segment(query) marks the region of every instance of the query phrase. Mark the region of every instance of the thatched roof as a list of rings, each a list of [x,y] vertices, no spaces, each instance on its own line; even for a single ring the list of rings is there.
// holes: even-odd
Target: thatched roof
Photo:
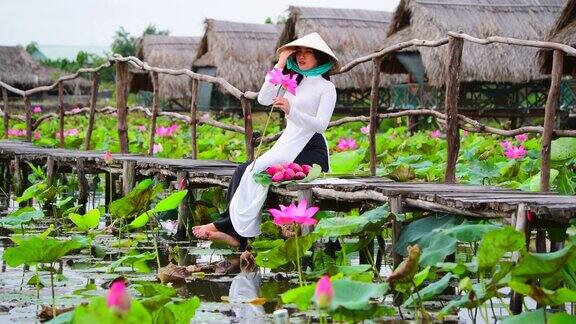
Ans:
[[[266,71],[271,68],[274,57],[274,46],[282,25],[245,23],[205,19],[205,32],[200,43],[193,67],[216,67],[216,77],[222,77],[237,88],[243,91],[258,91],[262,83]]]
[[[565,7],[548,34],[546,38],[547,41],[562,43],[576,48],[576,0],[568,0]],[[542,73],[551,73],[552,55],[552,51],[548,50],[539,50],[539,61]],[[563,70],[564,74],[571,74],[576,76],[576,58],[572,56],[564,56],[564,66]]]
[[[396,10],[388,32],[389,37],[385,42],[383,47],[415,38],[431,40],[446,37],[448,31],[461,31],[477,37],[486,37],[495,35],[535,40],[542,40],[560,12],[564,4],[564,0],[401,0]],[[463,53],[461,80],[465,82],[476,81],[492,82],[521,83],[543,78],[539,71],[535,56],[537,49],[532,48],[506,45],[502,44],[480,45],[465,42]],[[433,85],[443,85],[445,65],[448,60],[448,45],[435,48],[412,48],[405,51],[418,53],[429,83]],[[406,73],[406,69],[400,64],[397,55],[388,55],[383,62],[383,71],[387,73]]]
[[[34,88],[39,86],[51,84],[53,79],[52,70],[42,65],[32,58],[32,56],[21,46],[0,46],[0,80],[17,88],[24,90]]]
[[[165,68],[180,69],[184,68],[191,69],[197,48],[200,41],[200,37],[185,37],[154,35],[147,35],[137,39],[136,47],[137,53],[137,57],[152,66]],[[178,99],[190,97],[190,78],[186,76],[172,76],[164,74],[159,74],[159,96],[164,99]],[[132,77],[130,89],[135,92],[139,90],[152,91],[152,86],[150,76],[148,72],[135,72]]]
[[[391,12],[354,9],[346,9],[303,7],[289,6],[289,15],[284,28],[276,45],[277,48],[289,42],[312,32],[318,32],[331,48],[340,61],[344,64],[356,58],[378,50],[385,39],[387,30],[391,19]],[[333,76],[332,80],[338,89],[365,89],[371,87],[371,75],[372,68],[370,64],[363,64],[343,74]],[[384,77],[382,81],[382,85],[390,84],[391,78]]]

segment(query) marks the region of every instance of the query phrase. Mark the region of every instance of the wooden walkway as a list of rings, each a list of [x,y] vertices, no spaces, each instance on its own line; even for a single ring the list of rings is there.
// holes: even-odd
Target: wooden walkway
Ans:
[[[340,179],[320,179],[312,183],[304,183],[280,187],[272,186],[270,191],[279,195],[304,197],[317,200],[321,204],[337,204],[343,207],[372,202],[389,202],[394,212],[417,210],[445,212],[483,218],[503,218],[514,224],[520,212],[530,211],[535,218],[549,222],[565,224],[576,215],[576,196],[563,196],[552,193],[533,193],[497,187],[459,184],[429,183],[401,183],[378,177]],[[171,179],[186,178],[191,187],[226,186],[237,164],[227,161],[180,159],[164,159],[140,155],[126,154],[113,154],[113,161],[109,164],[104,161],[104,152],[56,149],[36,147],[29,143],[14,141],[0,141],[0,159],[5,162],[16,160],[20,163],[29,162],[45,165],[52,159],[59,169],[77,173],[79,160],[86,173],[100,173],[121,174],[123,179],[130,173],[134,178],[150,176],[164,177]]]

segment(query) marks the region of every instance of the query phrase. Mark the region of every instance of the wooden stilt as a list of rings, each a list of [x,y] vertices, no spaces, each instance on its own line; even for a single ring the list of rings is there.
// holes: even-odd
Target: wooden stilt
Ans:
[[[32,115],[31,106],[29,98],[25,96],[23,99],[24,99],[25,112],[26,128],[26,142],[31,142],[32,140]]]
[[[3,115],[4,131],[4,138],[8,138],[9,122],[9,110],[8,95],[7,90],[6,88],[2,88],[3,105],[4,117]]]
[[[135,171],[136,163],[133,161],[123,161],[123,195],[127,195],[134,187],[135,186],[136,174],[136,169]]]
[[[188,185],[188,172],[184,171],[180,171],[177,175],[177,182],[179,186],[179,190],[189,189],[188,193],[181,202],[178,207],[178,228],[176,234],[176,238],[182,240],[187,238],[190,234],[191,228],[194,222],[193,221],[190,209],[189,198],[193,195]]]
[[[76,168],[77,168],[78,182],[78,203],[82,206],[79,211],[83,214],[86,212],[88,199],[89,187],[85,172],[84,163],[84,158],[78,158]]]
[[[198,154],[197,135],[198,137],[197,130],[197,104],[198,80],[194,79],[191,79],[190,86],[191,95],[190,108],[191,117],[190,122],[192,149],[192,158],[197,159]]]
[[[58,94],[59,116],[59,133],[60,139],[59,141],[61,149],[65,147],[64,128],[64,99],[63,86],[62,82],[58,82]]]
[[[118,129],[120,147],[122,155],[129,153],[129,146],[127,120],[127,97],[128,75],[128,67],[126,63],[116,62],[116,99],[118,119],[117,129]]]
[[[401,230],[401,222],[394,220],[392,222],[392,245],[391,250],[393,263],[392,264],[394,270],[402,261],[402,256],[397,253],[397,242],[399,238]],[[402,196],[392,196],[389,198],[390,210],[393,214],[398,214],[402,213]]]
[[[541,166],[540,189],[543,192],[551,191],[549,183],[550,177],[550,163],[551,143],[553,135],[553,131],[555,122],[555,115],[558,107],[560,95],[560,88],[563,66],[564,53],[559,50],[554,50],[553,55],[551,83],[545,109],[544,126],[544,130],[542,136],[541,159]]]
[[[449,183],[456,183],[456,166],[460,144],[458,118],[458,104],[460,80],[461,64],[463,44],[463,39],[453,37],[449,37],[449,61],[446,66],[446,74],[445,72],[446,82],[445,109],[447,129],[446,128],[447,146],[447,159],[444,182]]]
[[[516,220],[515,229],[525,234],[527,227],[526,208],[525,204],[522,203],[518,205],[516,216]],[[518,314],[522,312],[523,299],[523,295],[513,291],[510,300],[510,309],[514,315]],[[512,257],[513,261],[517,262],[519,258],[519,253],[515,252]],[[529,242],[529,237],[527,237],[527,241]]]
[[[158,72],[150,72],[150,76],[152,81],[153,92],[152,103],[152,116],[150,130],[149,146],[148,155],[152,155],[155,141],[156,124],[158,113],[159,97],[158,93],[159,89],[158,78]]]
[[[379,102],[380,74],[381,58],[373,58],[372,79],[371,89],[370,106],[370,127],[369,138],[370,160],[370,172],[372,176],[376,176],[376,166],[377,162],[376,157],[376,132],[378,128],[378,115],[377,110]]]
[[[93,76],[92,85],[92,89],[90,103],[90,107],[89,118],[84,146],[84,150],[90,150],[91,146],[91,138],[94,126],[97,99],[99,87],[99,82],[100,76],[97,72]]]
[[[243,96],[241,99],[242,110],[243,109],[244,120],[245,140],[248,160],[254,160],[254,155],[253,130],[253,125],[251,109],[251,102]]]

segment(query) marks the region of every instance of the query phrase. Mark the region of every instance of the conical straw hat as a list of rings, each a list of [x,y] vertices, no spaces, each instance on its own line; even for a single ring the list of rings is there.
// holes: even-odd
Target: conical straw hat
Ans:
[[[325,53],[331,57],[334,64],[334,66],[331,70],[331,72],[339,71],[340,67],[340,63],[338,59],[330,48],[318,33],[314,32],[297,39],[289,43],[284,45],[277,49],[276,53],[279,54],[283,49],[291,47],[305,47],[314,49]]]

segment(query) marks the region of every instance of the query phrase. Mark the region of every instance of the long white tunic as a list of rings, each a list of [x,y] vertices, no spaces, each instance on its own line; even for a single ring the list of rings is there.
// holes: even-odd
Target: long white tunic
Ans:
[[[287,125],[284,131],[272,148],[247,167],[246,171],[243,175],[230,203],[229,210],[232,223],[237,233],[244,237],[254,237],[260,234],[261,210],[268,194],[268,187],[256,183],[253,179],[253,175],[264,170],[269,166],[280,163],[293,162],[298,155],[315,133],[324,133],[330,121],[335,105],[337,97],[334,84],[320,76],[312,77],[304,77],[296,89],[296,95],[285,92],[284,96],[290,104],[290,113],[286,115]],[[272,85],[269,81],[269,76],[266,76],[265,81],[260,90],[258,97],[258,102],[263,105],[271,105],[278,91],[278,86]]]

